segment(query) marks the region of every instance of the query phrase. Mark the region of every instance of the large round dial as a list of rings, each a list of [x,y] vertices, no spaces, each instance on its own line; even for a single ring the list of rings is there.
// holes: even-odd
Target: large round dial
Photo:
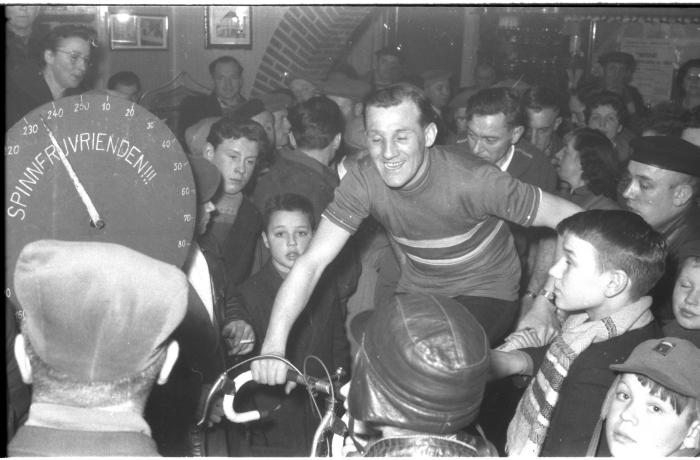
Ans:
[[[141,106],[116,96],[99,93],[94,93],[60,99],[42,106],[29,113],[6,133],[5,154],[6,261],[6,295],[12,298],[14,269],[19,253],[27,243],[41,239],[54,239],[74,241],[101,241],[121,244],[178,267],[184,263],[194,233],[196,205],[194,180],[187,157],[175,136],[161,120]]]

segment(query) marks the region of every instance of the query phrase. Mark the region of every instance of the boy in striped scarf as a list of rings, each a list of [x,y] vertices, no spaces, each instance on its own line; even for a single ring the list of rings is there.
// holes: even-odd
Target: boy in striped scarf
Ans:
[[[651,298],[645,295],[663,274],[666,249],[664,239],[640,217],[630,212],[593,210],[573,215],[560,223],[557,228],[562,255],[549,272],[554,279],[554,301],[562,321],[560,333],[548,344],[537,343],[536,336],[526,330],[512,335],[501,349],[492,351],[492,374],[495,378],[510,375],[535,375],[524,394],[509,426],[506,449],[509,455],[538,456],[583,456],[596,424],[600,408],[615,375],[608,366],[624,361],[638,343],[658,336],[659,330],[650,311]]]

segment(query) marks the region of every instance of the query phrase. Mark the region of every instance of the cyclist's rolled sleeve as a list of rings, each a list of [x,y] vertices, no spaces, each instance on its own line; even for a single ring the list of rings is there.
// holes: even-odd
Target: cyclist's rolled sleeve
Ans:
[[[334,198],[324,211],[322,217],[337,225],[352,234],[356,232],[364,218],[369,215],[370,205],[369,198],[370,194],[367,186],[367,182],[362,178],[361,171],[356,167],[351,167],[335,191]]]
[[[484,168],[483,172],[486,176],[482,182],[482,196],[486,197],[485,212],[517,224],[530,227],[536,216],[542,197],[542,190],[538,187],[523,182],[495,168]]]

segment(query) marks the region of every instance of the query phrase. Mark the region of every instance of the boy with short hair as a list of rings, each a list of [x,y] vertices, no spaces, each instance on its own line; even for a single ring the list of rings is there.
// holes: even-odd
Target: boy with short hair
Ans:
[[[690,341],[700,347],[700,247],[690,249],[690,254],[682,261],[673,292],[672,303],[674,318],[662,326],[664,335],[683,338]]]
[[[576,214],[562,221],[556,228],[564,254],[550,270],[550,275],[555,278],[554,291],[545,296],[555,300],[558,313],[565,318],[560,332],[550,344],[537,348],[513,349],[535,345],[536,337],[526,331],[511,335],[502,351],[492,351],[492,372],[496,378],[515,374],[532,375],[537,371],[520,402],[508,429],[507,451],[510,455],[583,456],[596,423],[596,412],[589,409],[601,405],[615,376],[608,365],[624,361],[636,345],[645,340],[658,336],[658,329],[650,311],[651,298],[645,295],[663,274],[666,249],[664,238],[637,215],[626,211],[593,210]]]
[[[314,210],[309,200],[300,195],[288,193],[274,196],[265,203],[263,241],[272,256],[258,272],[239,286],[239,303],[227,308],[227,320],[237,324],[236,333],[226,338],[231,355],[246,351],[244,341],[252,339],[258,340],[253,349],[253,356],[260,353],[261,341],[267,329],[274,300],[280,286],[298,257],[306,251],[314,231]],[[248,426],[249,451],[239,452],[246,456],[308,456],[313,435],[319,419],[312,414],[306,389],[297,388],[286,396],[282,386],[272,387],[262,385],[254,389],[248,403],[259,410],[276,408],[270,417]],[[350,362],[348,342],[344,327],[345,313],[341,307],[336,284],[322,279],[291,331],[286,356],[299,369],[303,368],[305,358],[310,355],[317,356],[332,373],[339,366],[348,371]],[[326,377],[318,363],[311,359],[307,366],[307,372],[314,377]]]
[[[673,337],[667,337],[662,339],[648,340],[638,345],[624,363],[610,366],[612,370],[620,373],[610,388],[603,407],[598,427],[589,447],[589,454],[595,454],[602,423],[605,419],[605,436],[599,450],[599,455],[656,457],[665,456],[697,456],[700,452],[700,349],[687,340]]]

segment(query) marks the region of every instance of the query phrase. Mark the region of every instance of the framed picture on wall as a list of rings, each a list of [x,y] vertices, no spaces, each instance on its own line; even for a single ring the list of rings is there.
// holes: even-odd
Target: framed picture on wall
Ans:
[[[205,9],[205,26],[206,48],[243,48],[250,49],[252,46],[252,19],[251,21],[252,10],[251,6],[207,6]]]
[[[145,16],[120,13],[110,15],[110,44],[112,50],[142,50],[167,49],[168,45],[168,16]]]

